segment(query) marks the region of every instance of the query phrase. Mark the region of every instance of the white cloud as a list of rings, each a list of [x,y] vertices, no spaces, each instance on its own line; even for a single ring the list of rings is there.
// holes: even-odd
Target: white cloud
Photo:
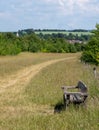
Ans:
[[[60,5],[60,6],[64,6],[65,2],[64,4],[65,0],[58,0],[58,1]]]
[[[54,28],[57,27],[61,27],[63,28],[67,26],[73,28],[73,27],[89,25],[90,25],[91,27],[92,21],[95,26],[96,21],[98,24],[99,18],[99,0],[17,0],[15,1],[11,0],[7,1],[5,0],[1,0],[0,3],[0,22],[4,23],[4,19],[7,27],[7,23],[11,22],[13,19],[13,22],[18,23],[19,23],[25,26],[26,24],[26,27],[29,26],[36,28],[40,28],[40,27],[44,28],[45,26],[49,28],[50,27]],[[15,28],[19,25],[17,24],[16,24]],[[89,22],[90,20],[90,24]]]
[[[75,13],[75,9],[78,8],[78,11],[79,9],[82,13],[87,7],[87,4],[91,1],[89,0],[41,0],[44,1],[49,4],[49,2],[52,6],[53,4],[55,8],[57,6],[59,10],[58,11],[57,13],[60,13],[62,15],[71,15]]]
[[[41,13],[39,14],[43,13],[52,13],[53,10],[53,13],[56,13],[56,15],[63,15],[67,16],[69,15],[73,15],[77,13],[77,11],[80,13],[85,14],[85,12],[88,13],[90,12],[92,14],[95,12],[97,12],[98,14],[99,10],[99,3],[97,6],[96,4],[94,5],[92,1],[90,3],[90,0],[38,0],[40,1],[34,0],[18,0],[15,2],[11,2],[14,3],[13,8],[14,9],[18,12],[21,11],[19,12],[28,11],[38,11],[35,13]],[[93,0],[95,1],[97,0]],[[44,11],[45,9],[45,12]]]

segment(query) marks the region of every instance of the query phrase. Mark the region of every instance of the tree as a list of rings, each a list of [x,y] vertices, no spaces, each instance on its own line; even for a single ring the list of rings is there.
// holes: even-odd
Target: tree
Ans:
[[[99,65],[99,24],[96,24],[96,29],[92,31],[93,34],[91,38],[87,44],[85,48],[85,51],[83,51],[81,58],[82,61],[97,64],[95,65]]]

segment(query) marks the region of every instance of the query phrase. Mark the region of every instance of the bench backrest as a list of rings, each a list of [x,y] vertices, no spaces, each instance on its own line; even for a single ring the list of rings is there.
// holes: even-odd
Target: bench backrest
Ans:
[[[79,81],[76,87],[76,88],[81,89],[79,90],[83,93],[87,93],[88,89],[87,91],[87,86],[81,81]]]

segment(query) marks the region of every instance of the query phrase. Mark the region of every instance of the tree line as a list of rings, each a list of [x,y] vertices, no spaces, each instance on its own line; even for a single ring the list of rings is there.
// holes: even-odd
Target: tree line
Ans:
[[[80,29],[70,30],[65,30],[51,29],[42,29],[44,30],[36,29],[26,29],[22,30],[19,30],[18,32],[19,36],[23,36],[23,35],[35,33],[41,38],[42,38],[46,39],[50,37],[51,38],[65,38],[67,40],[78,40],[84,42],[85,42],[89,40],[91,36],[91,31],[89,30]],[[15,33],[16,35],[16,32]]]
[[[40,32],[41,31],[54,32],[91,32],[93,30],[80,29],[67,30],[63,29],[34,29],[34,31]]]
[[[91,35],[87,34],[88,35],[84,34],[79,35],[77,34],[73,34],[71,31],[69,34],[59,33],[45,34],[41,33],[37,34],[40,38],[46,39],[51,38],[63,38],[67,40],[79,40],[79,42],[86,42],[90,39]]]
[[[65,53],[72,52],[72,53],[76,52],[81,51],[83,50],[85,45],[83,44],[76,43],[74,44],[70,44],[66,39],[66,38],[62,37],[58,37],[56,36],[52,37],[54,36],[46,37],[47,38],[41,37],[39,36],[34,33],[25,34],[20,36],[16,36],[16,34],[14,33],[9,32],[5,33],[0,33],[0,55],[15,55],[21,52],[26,52],[24,51],[33,52],[48,52],[61,53]]]

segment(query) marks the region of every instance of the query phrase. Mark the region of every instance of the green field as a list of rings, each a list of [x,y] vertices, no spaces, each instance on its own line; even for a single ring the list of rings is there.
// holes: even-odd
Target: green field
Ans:
[[[32,54],[34,53],[22,53],[16,56],[10,56],[0,57],[0,130],[99,130],[99,79],[95,78],[93,74],[93,65],[88,65],[81,63],[79,59],[81,55],[80,53],[69,54],[38,53]],[[78,109],[71,105],[67,110],[61,110],[60,113],[54,113],[55,107],[58,104],[63,104],[63,93],[60,86],[67,85],[76,85],[79,80],[82,80],[88,87],[88,92],[89,94],[86,108],[81,106]],[[97,67],[98,72],[99,71],[99,67]],[[55,62],[53,61],[58,60]]]
[[[35,31],[36,34],[40,34],[41,33],[45,35],[46,34],[56,34],[60,33],[68,35],[71,33],[74,35],[78,34],[77,35],[79,36],[84,35],[92,35],[92,33],[90,32],[74,32],[62,31]]]

